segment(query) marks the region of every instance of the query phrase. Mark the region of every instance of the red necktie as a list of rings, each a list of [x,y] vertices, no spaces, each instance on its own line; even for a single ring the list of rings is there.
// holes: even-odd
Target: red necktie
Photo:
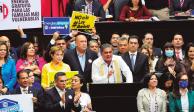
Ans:
[[[184,0],[180,0],[180,5],[182,8],[184,1]]]
[[[176,58],[180,60],[180,52],[176,52]]]

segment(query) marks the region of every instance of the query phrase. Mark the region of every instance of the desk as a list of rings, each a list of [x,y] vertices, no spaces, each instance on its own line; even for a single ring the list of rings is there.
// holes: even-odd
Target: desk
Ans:
[[[90,84],[89,87],[89,93],[91,97],[93,109],[98,112],[133,112],[131,111],[136,112],[137,110],[137,103],[136,98],[138,91],[142,88],[142,84],[138,83],[122,83],[120,84]]]
[[[124,33],[128,33],[131,35],[137,35],[141,38],[143,38],[145,34],[145,33],[149,32],[153,33],[153,34],[155,38],[155,45],[156,47],[160,47],[163,46],[166,41],[171,41],[172,38],[175,33],[179,33],[183,34],[185,43],[187,43],[193,41],[194,37],[194,20],[170,20],[168,21],[157,21],[151,22],[153,21],[149,21],[143,22],[145,21],[137,22],[117,22],[113,21],[107,22],[100,22],[95,24],[97,31],[100,34],[102,43],[103,42],[109,42],[111,37],[111,34],[115,32],[117,32],[120,34]]]

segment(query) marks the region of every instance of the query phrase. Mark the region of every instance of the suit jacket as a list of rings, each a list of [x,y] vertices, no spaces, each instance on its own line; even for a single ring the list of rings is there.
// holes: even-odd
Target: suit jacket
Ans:
[[[138,93],[137,98],[137,102],[138,112],[149,112],[150,105],[149,105],[151,100],[150,93],[149,89],[148,88],[145,88],[141,89]],[[167,103],[166,95],[165,91],[162,90],[158,88],[156,90],[156,99],[158,110],[157,112],[164,112],[168,111],[166,109],[166,101]]]
[[[43,110],[43,105],[42,100],[43,102],[43,97],[42,97],[44,93],[43,90],[38,89],[31,87],[29,87],[28,90],[28,94],[33,94],[33,97],[36,97],[38,99],[37,103],[34,103],[34,112],[43,112],[43,111],[42,108]],[[22,94],[20,87],[17,87],[17,88],[10,92],[10,94]]]
[[[181,102],[180,98],[177,98],[173,97],[172,91],[169,95],[169,108],[170,112],[183,112],[182,109]],[[189,106],[189,112],[194,112],[194,91],[188,91],[187,96],[188,94]]]
[[[15,86],[16,80],[16,67],[14,59],[8,58],[6,62],[2,66],[1,72],[3,81],[4,81],[4,85],[10,90],[8,91],[12,91],[13,89],[14,84]]]
[[[66,88],[65,99],[66,103],[65,104],[65,109],[62,107],[60,105],[61,98],[56,88],[54,87],[52,88],[46,92],[45,97],[45,102],[44,100],[45,106],[45,112],[71,112],[72,109],[76,111],[77,112],[81,110],[81,106],[80,105],[77,107],[74,106],[73,100],[75,95],[73,90],[67,89]]]
[[[177,12],[184,12],[190,9],[193,9],[194,8],[193,5],[193,0],[184,0],[183,6],[181,8],[180,4],[180,0],[170,0],[170,15],[173,15]]]
[[[153,47],[153,54],[154,56],[159,58],[160,57],[162,56],[162,52],[161,48],[159,48]]]
[[[136,82],[142,82],[144,78],[145,75],[149,72],[148,57],[142,53],[138,52],[137,53],[136,59],[134,67],[134,71],[132,68],[131,62],[129,54],[129,52],[126,52],[126,53],[122,55],[123,60],[125,61],[131,70],[133,75],[133,81]]]
[[[92,8],[92,12],[93,12],[95,16],[100,17],[103,19],[105,19],[105,12],[102,5],[101,4],[98,0],[93,0]],[[86,5],[86,4],[85,0],[76,0],[75,5],[75,10],[78,11],[82,11],[84,5]]]

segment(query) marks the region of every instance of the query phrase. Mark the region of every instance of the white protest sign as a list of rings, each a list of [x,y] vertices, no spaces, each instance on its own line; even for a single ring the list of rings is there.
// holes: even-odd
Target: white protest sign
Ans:
[[[42,27],[41,20],[41,0],[1,0],[0,3],[0,30],[6,30],[13,29],[17,29],[18,27],[19,26],[24,29],[31,28],[38,28]]]

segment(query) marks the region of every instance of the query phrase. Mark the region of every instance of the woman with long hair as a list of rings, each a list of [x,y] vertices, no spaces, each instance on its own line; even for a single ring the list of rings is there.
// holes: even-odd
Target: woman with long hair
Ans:
[[[143,6],[141,0],[129,0],[129,4],[124,6],[121,10],[121,12],[119,18],[120,21],[132,21],[130,22],[138,21],[140,19],[150,19],[148,18],[152,17],[152,15],[144,5]]]
[[[193,112],[194,110],[194,93],[191,89],[190,87],[189,80],[187,73],[184,73],[182,72],[178,74],[173,87],[173,91],[169,94],[169,108],[170,112]]]

